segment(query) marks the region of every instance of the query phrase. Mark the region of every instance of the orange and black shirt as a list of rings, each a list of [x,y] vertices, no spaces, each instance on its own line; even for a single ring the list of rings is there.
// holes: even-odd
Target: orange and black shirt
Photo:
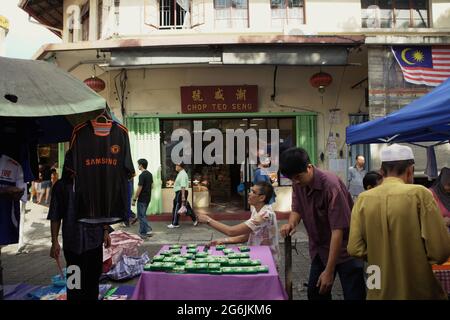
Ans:
[[[76,127],[73,132],[70,146],[71,154],[70,158],[64,165],[65,169],[70,171],[74,174],[75,208],[77,219],[84,222],[97,223],[114,223],[126,219],[128,211],[128,181],[135,173],[131,156],[128,132],[125,127],[115,122],[105,123],[99,123],[88,121]]]

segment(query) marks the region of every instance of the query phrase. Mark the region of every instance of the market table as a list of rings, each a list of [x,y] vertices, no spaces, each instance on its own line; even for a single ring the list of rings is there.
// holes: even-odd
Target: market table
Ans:
[[[432,268],[434,273],[436,277],[440,282],[445,292],[446,291],[450,296],[450,258],[447,262],[441,265],[433,265]]]
[[[286,300],[287,296],[279,277],[272,256],[271,252],[268,246],[250,246],[250,259],[260,259],[262,265],[267,265],[269,269],[268,273],[238,275],[228,274],[213,275],[209,274],[191,274],[193,273],[179,274],[162,272],[144,271],[141,275],[133,294],[132,299],[135,300]],[[216,251],[214,247],[210,247],[210,254],[215,255],[223,255],[223,251]],[[160,252],[166,250],[170,247],[167,245],[161,248]],[[226,246],[238,252],[237,246]],[[186,248],[184,245],[181,252],[186,253]],[[203,246],[199,246],[199,251],[203,250]]]

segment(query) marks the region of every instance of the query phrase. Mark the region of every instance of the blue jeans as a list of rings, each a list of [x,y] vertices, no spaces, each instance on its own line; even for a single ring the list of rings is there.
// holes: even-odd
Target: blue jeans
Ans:
[[[146,235],[147,232],[152,231],[152,229],[147,220],[146,212],[149,205],[149,203],[139,202],[137,202],[137,213],[139,221],[139,231],[140,235]]]
[[[335,277],[338,272],[344,295],[344,300],[365,300],[366,296],[366,289],[364,277],[363,261],[352,258],[351,260],[335,265]],[[307,289],[308,300],[332,300],[331,291],[325,294],[319,294],[319,287],[315,287],[321,274],[325,269],[325,267],[318,255],[313,260],[311,264],[310,273],[308,284],[308,291]]]

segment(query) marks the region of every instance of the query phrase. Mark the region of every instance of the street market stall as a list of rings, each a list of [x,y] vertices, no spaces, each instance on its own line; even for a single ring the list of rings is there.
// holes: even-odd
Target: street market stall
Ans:
[[[287,295],[281,283],[269,246],[249,246],[247,254],[239,251],[237,246],[230,246],[226,249],[212,246],[206,254],[204,246],[188,248],[184,246],[173,251],[170,246],[166,245],[158,252],[148,270],[142,273],[132,297],[135,300],[287,300]],[[178,268],[165,260],[175,260],[175,264],[185,256],[188,261],[184,267]],[[158,271],[153,267],[160,256],[167,256],[162,261],[163,268],[168,268],[164,271]],[[248,273],[250,267],[239,267],[240,263],[250,264],[255,263],[256,268]],[[245,262],[238,258],[240,253],[249,257]],[[258,267],[262,269],[267,266],[265,271],[258,272]],[[208,263],[209,259],[217,261],[216,263]],[[189,259],[195,259],[195,263],[190,263]],[[200,258],[201,254],[209,258]],[[175,259],[166,259],[172,255]]]

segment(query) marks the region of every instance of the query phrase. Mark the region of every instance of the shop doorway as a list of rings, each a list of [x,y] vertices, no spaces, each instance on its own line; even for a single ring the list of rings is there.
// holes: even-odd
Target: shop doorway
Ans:
[[[187,165],[185,168],[191,180],[194,207],[197,212],[208,213],[234,213],[250,210],[247,199],[249,191],[253,181],[254,173],[258,165],[249,161],[249,152],[257,152],[253,145],[249,147],[248,139],[242,154],[238,154],[235,143],[234,163],[230,164],[226,161],[222,164],[206,164],[202,158],[202,163]],[[240,129],[244,130],[255,129],[258,134],[260,129],[279,129],[280,151],[296,145],[296,139],[295,118],[258,118],[243,118],[187,119],[162,120],[162,142],[161,149],[163,186],[170,188],[173,184],[176,174],[170,155],[176,143],[170,141],[170,136],[175,129],[182,128],[191,132],[192,141],[197,138],[193,135],[201,130],[194,125],[200,120],[202,134],[209,129],[217,129],[221,132],[224,145],[223,155],[225,160],[226,137],[227,129],[235,130]],[[280,179],[279,174],[275,173],[273,180],[273,185],[278,187]],[[201,145],[204,150],[212,141],[203,141]],[[243,182],[246,187],[238,193],[238,186]],[[270,142],[267,151],[270,153]],[[194,163],[194,155],[191,162]]]

